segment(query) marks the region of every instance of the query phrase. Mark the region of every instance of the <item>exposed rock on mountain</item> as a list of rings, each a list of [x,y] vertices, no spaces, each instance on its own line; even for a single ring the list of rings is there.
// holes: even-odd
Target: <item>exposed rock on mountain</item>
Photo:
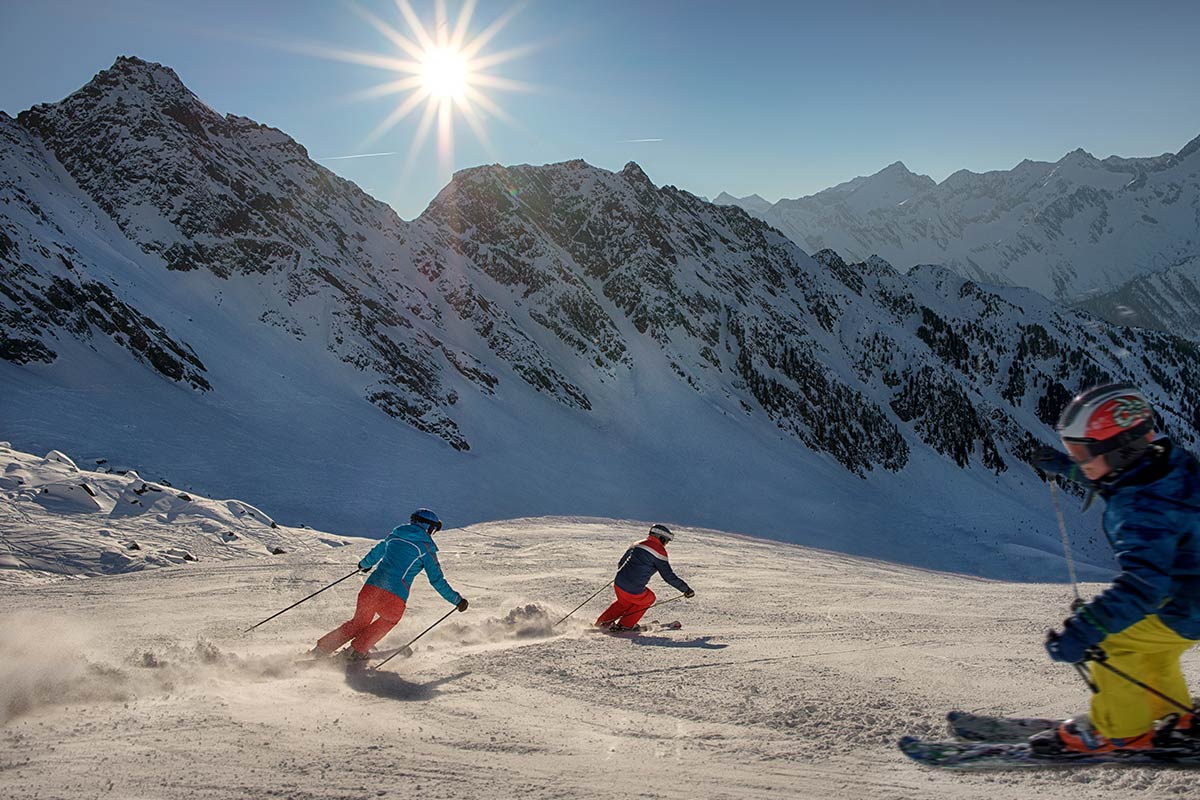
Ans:
[[[936,185],[928,176],[915,175],[898,162],[873,175],[861,177],[804,198],[780,200],[765,211],[752,204],[738,204],[772,224],[811,252],[828,247],[855,261],[877,254],[904,270],[917,263],[940,263],[971,279],[1029,287],[1060,301],[1074,301],[1091,292],[1114,290],[1136,275],[1164,269],[1200,253],[1200,136],[1176,153],[1147,158],[1096,158],[1079,148],[1054,163],[1024,161],[1011,170],[976,173],[960,170]]]
[[[281,132],[206,107],[165,67],[124,57],[73,96],[0,121],[0,276],[0,378],[38,386],[4,409],[31,427],[54,427],[42,399],[68,383],[84,402],[103,396],[81,362],[120,373],[134,357],[160,379],[136,401],[225,428],[200,435],[265,441],[302,464],[318,455],[288,449],[301,435],[337,447],[399,441],[395,428],[423,431],[470,457],[442,452],[447,469],[479,465],[471,500],[480,509],[553,506],[561,475],[589,464],[587,499],[631,496],[630,507],[645,510],[679,485],[690,510],[711,516],[773,477],[760,472],[731,489],[715,478],[688,492],[695,453],[733,471],[751,449],[781,475],[793,461],[846,482],[917,471],[936,486],[965,469],[1011,499],[1031,473],[1011,469],[1028,457],[1067,398],[1082,384],[1123,377],[1145,386],[1173,436],[1194,444],[1200,415],[1200,352],[1167,332],[1121,330],[1023,289],[989,287],[940,267],[921,266],[904,275],[880,257],[847,261],[828,248],[810,256],[779,231],[735,206],[712,204],[671,186],[659,187],[633,162],[615,174],[577,161],[541,166],[485,166],[461,171],[412,224],[307,158],[304,149]],[[836,187],[804,207],[883,220],[913,191],[928,208],[955,185],[956,219],[986,219],[1000,213],[979,198],[1024,197],[1014,187],[1048,180],[1039,165],[1023,165],[1018,176],[957,176],[937,187],[896,164],[874,178]],[[1184,154],[1154,161],[1059,164],[1059,176],[1140,170],[1153,188],[1195,159]],[[1050,215],[1045,206],[1038,229],[1068,233],[1077,214]],[[409,440],[388,458],[412,461],[410,480],[424,467]],[[359,420],[332,445],[319,437],[345,419]],[[1111,202],[1105,193],[1070,190],[1076,201]],[[178,386],[202,390],[182,404]],[[683,475],[662,484],[663,464]]]

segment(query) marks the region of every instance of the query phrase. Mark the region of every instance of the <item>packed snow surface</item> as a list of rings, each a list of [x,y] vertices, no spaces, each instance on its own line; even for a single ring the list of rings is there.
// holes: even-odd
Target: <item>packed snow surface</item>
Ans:
[[[37,561],[37,569],[7,563],[0,621],[0,763],[5,797],[304,798],[665,798],[856,797],[885,798],[1175,797],[1192,791],[1194,775],[1182,770],[1127,768],[962,774],[929,771],[907,761],[894,746],[901,734],[940,735],[946,709],[1066,716],[1086,704],[1086,691],[1071,669],[1050,663],[1040,647],[1044,629],[1064,617],[1071,594],[1067,585],[1000,583],[702,529],[679,528],[670,549],[673,565],[698,595],[653,609],[647,618],[682,621],[684,628],[619,639],[588,628],[610,598],[607,589],[559,626],[554,622],[606,584],[627,544],[644,536],[649,522],[564,517],[509,520],[446,530],[437,536],[446,577],[472,602],[413,645],[415,654],[363,675],[298,662],[317,637],[349,617],[359,583],[353,577],[248,634],[244,629],[352,571],[371,541],[271,526],[200,498],[193,513],[149,512],[116,517],[27,486],[5,489],[0,507],[3,537]],[[83,556],[87,549],[135,539],[144,547],[131,556],[175,547],[197,559],[108,575]],[[403,644],[451,609],[418,577],[406,616],[380,647]],[[29,465],[27,477],[76,473],[56,456]],[[93,498],[106,506],[129,476],[112,475]],[[200,526],[204,520],[240,534],[230,543]],[[280,536],[289,552],[270,554],[267,535]],[[38,539],[59,543],[57,553],[35,547]],[[655,579],[661,600],[678,595]],[[1194,674],[1200,663],[1189,653],[1184,670]]]

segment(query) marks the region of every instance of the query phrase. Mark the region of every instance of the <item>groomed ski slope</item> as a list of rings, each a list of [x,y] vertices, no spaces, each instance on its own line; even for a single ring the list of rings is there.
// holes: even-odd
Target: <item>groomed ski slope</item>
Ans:
[[[1040,645],[1043,629],[1065,615],[1068,587],[984,581],[704,530],[682,529],[670,549],[674,566],[697,590],[697,597],[652,610],[651,617],[682,620],[685,629],[623,640],[587,630],[607,594],[555,629],[551,623],[608,580],[626,544],[644,535],[648,522],[543,517],[484,524],[439,533],[445,574],[472,603],[416,644],[413,658],[392,660],[382,673],[358,677],[330,667],[301,668],[292,660],[350,613],[359,582],[353,578],[247,635],[241,630],[347,572],[372,542],[348,539],[348,546],[218,560],[213,558],[125,574],[43,582],[9,581],[0,618],[0,767],[5,797],[304,798],[834,798],[1173,798],[1192,791],[1195,774],[1181,770],[1134,768],[959,774],[928,771],[908,762],[894,745],[901,734],[939,735],[947,708],[1067,715],[1086,700],[1074,671],[1047,662]],[[404,621],[380,646],[404,643],[449,608],[420,577]],[[18,526],[11,514],[32,504],[7,503],[3,515],[8,532]],[[31,514],[28,522],[53,537],[52,519]],[[1194,677],[1200,666],[1190,653],[1184,667]],[[656,580],[653,587],[663,599],[675,593]]]

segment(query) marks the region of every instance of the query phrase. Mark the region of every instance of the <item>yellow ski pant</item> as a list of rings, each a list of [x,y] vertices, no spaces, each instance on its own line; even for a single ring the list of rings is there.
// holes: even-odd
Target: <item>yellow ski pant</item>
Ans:
[[[1180,655],[1200,641],[1184,638],[1166,626],[1157,615],[1151,615],[1126,629],[1105,638],[1100,644],[1108,657],[1108,664],[1188,707],[1192,705],[1189,692],[1180,665]],[[1155,721],[1179,709],[1099,665],[1093,663],[1090,668],[1091,679],[1099,691],[1092,697],[1090,719],[1097,730],[1107,738],[1127,738],[1137,736],[1151,729]]]

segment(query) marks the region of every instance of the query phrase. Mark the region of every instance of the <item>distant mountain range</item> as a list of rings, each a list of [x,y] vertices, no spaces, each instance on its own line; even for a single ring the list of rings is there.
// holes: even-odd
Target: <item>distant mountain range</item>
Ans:
[[[1119,289],[1135,277],[1178,267],[1200,257],[1200,140],[1198,136],[1178,152],[1147,158],[1096,158],[1079,148],[1053,163],[1026,160],[1011,170],[976,173],[960,170],[938,184],[927,176],[913,174],[899,161],[869,177],[860,177],[807,197],[768,204],[756,195],[741,200],[722,193],[716,202],[733,203],[770,223],[811,253],[829,247],[851,261],[878,255],[904,270],[918,264],[938,263],[974,280],[1032,288],[1049,297],[1068,303]]]
[[[1123,377],[1145,385],[1173,436],[1194,446],[1200,421],[1200,355],[1192,343],[1161,332],[1120,329],[1023,289],[991,287],[930,265],[903,274],[878,257],[853,262],[828,249],[809,255],[779,231],[735,206],[709,203],[673,187],[659,187],[633,162],[615,174],[578,161],[541,166],[484,166],[461,171],[413,223],[309,159],[303,147],[278,130],[208,108],[164,66],[124,57],[72,96],[0,120],[0,433],[25,450],[119,459],[155,481],[165,469],[182,470],[203,493],[244,495],[279,520],[356,534],[378,534],[414,505],[438,506],[457,523],[516,516],[566,514],[669,520],[749,532],[928,565],[997,575],[1044,576],[1058,566],[1027,554],[1057,549],[1044,489],[1025,462],[1076,387]],[[897,167],[875,196],[893,201],[916,178]],[[1104,564],[1104,547],[1092,540],[1081,556]]]

